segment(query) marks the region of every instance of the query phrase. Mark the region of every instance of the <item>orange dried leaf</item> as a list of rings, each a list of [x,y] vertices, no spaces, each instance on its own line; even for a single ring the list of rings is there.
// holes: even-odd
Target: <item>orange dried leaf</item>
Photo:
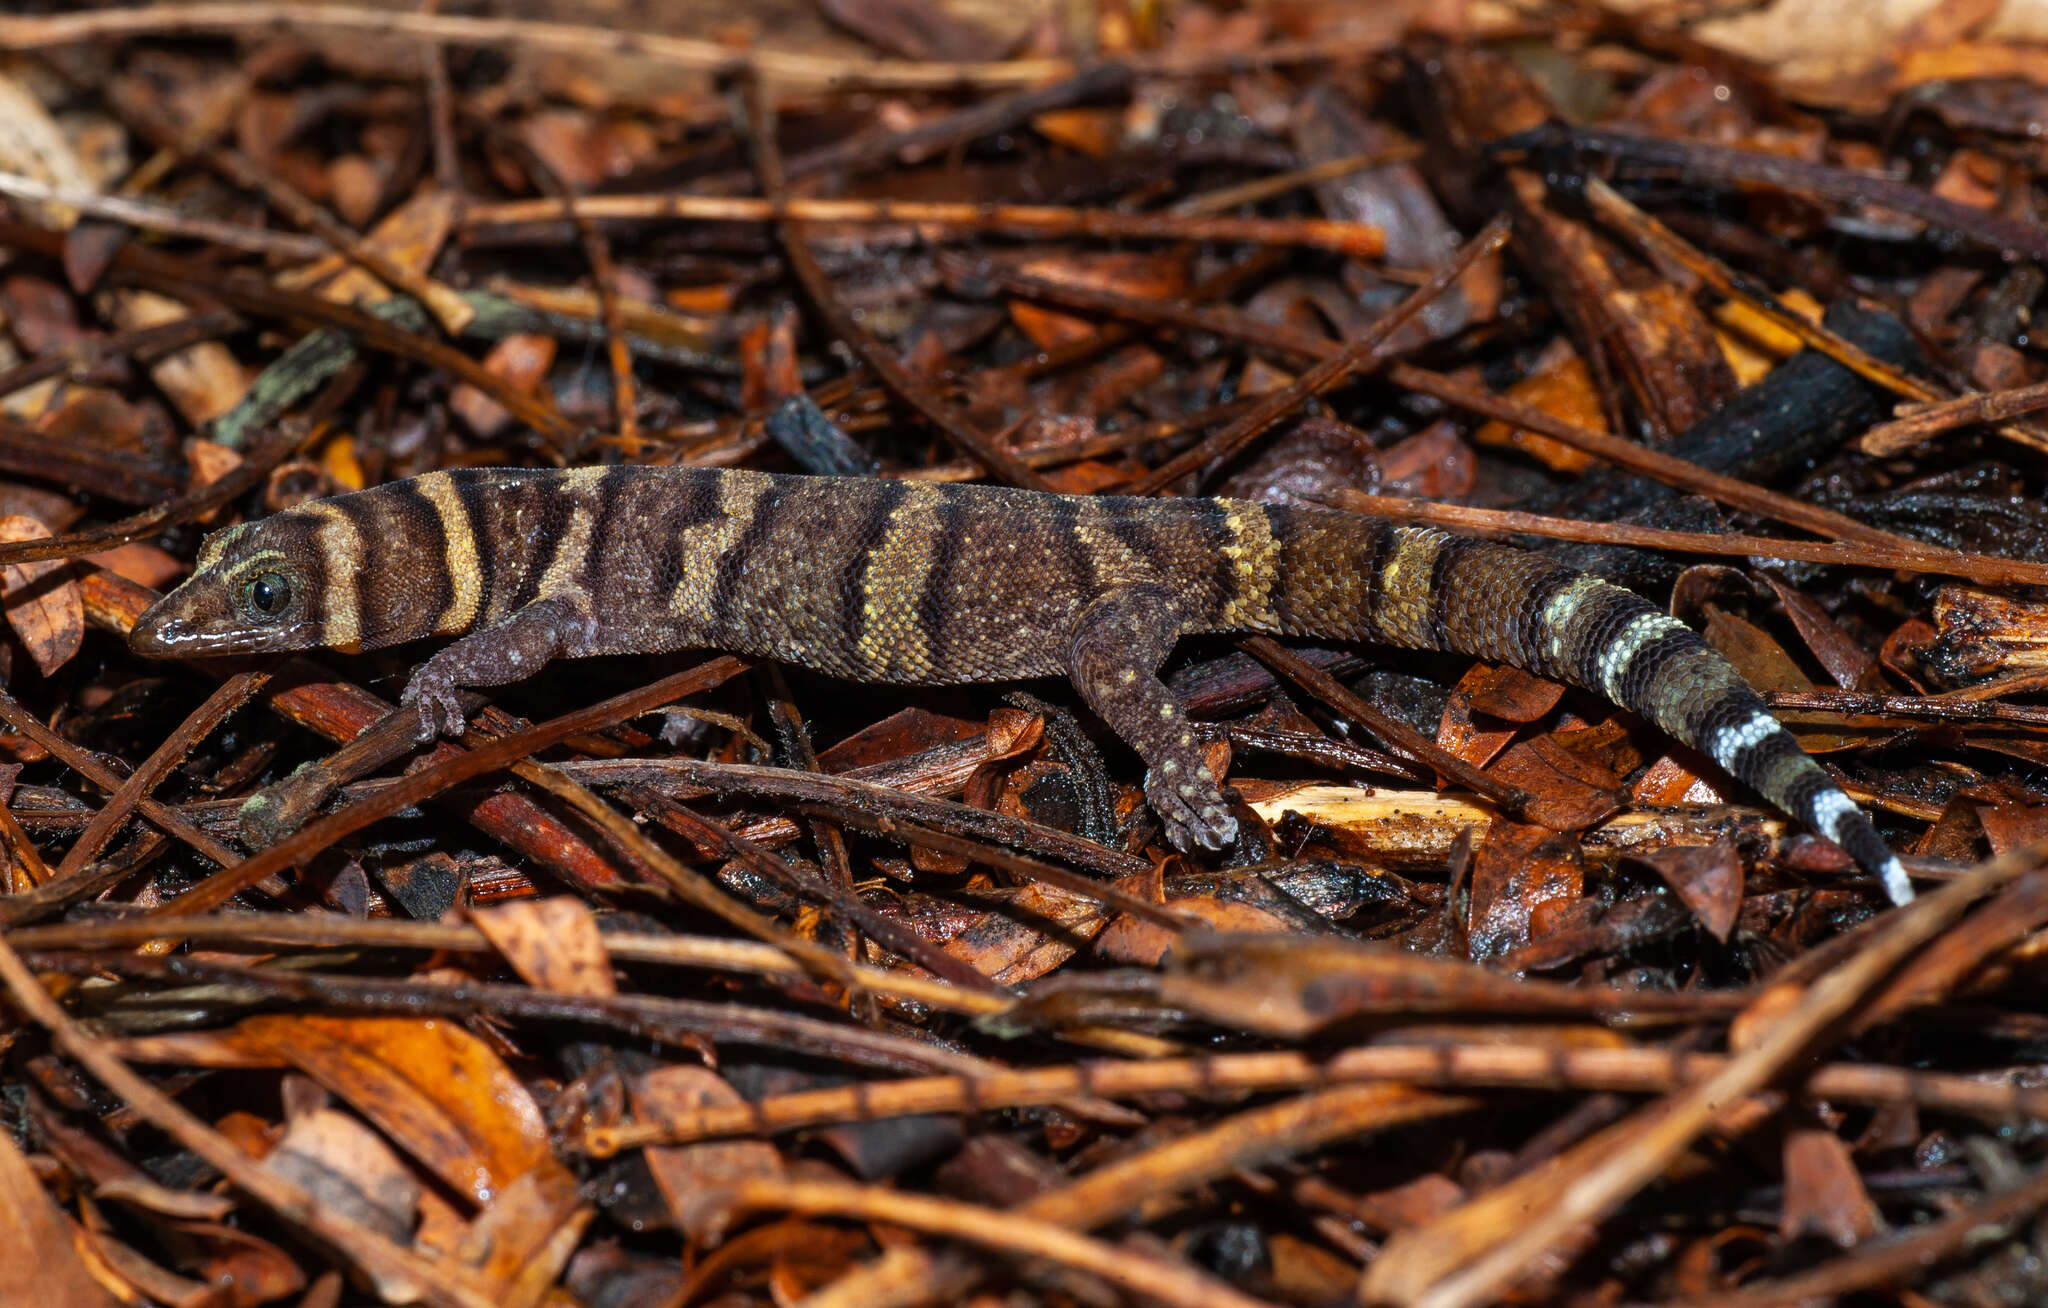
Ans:
[[[1474,453],[1449,423],[1440,422],[1394,444],[1381,454],[1379,462],[1385,482],[1385,493],[1431,499],[1454,498],[1468,494],[1477,480]]]
[[[1546,735],[1514,743],[1487,770],[1490,777],[1528,792],[1534,797],[1523,814],[1529,821],[1554,831],[1577,831],[1592,826],[1617,811],[1623,799],[1619,778],[1595,759],[1560,745],[1553,736]]]
[[[154,359],[147,367],[153,381],[188,422],[198,427],[228,413],[245,395],[251,375],[223,342],[203,341]],[[113,321],[123,330],[135,331],[191,317],[191,309],[180,300],[138,288],[118,291]]]
[[[463,1261],[477,1265],[482,1280],[496,1288],[499,1308],[535,1308],[544,1303],[596,1210],[581,1202],[575,1179],[558,1163],[549,1158],[548,1164],[522,1175],[499,1193],[471,1226],[457,1255]]]
[[[85,556],[87,561],[105,569],[124,579],[160,591],[187,571],[187,565],[163,549],[141,542],[131,542],[120,546]]]
[[[351,491],[365,489],[366,474],[355,452],[355,442],[352,436],[342,434],[331,438],[322,445],[319,459],[322,470],[339,485]]]
[[[1840,686],[1854,689],[1874,672],[1876,658],[1845,632],[1817,601],[1788,585],[1774,574],[1765,573],[1764,577],[1785,607],[1787,614],[1813,654]]]
[[[1664,806],[1682,804],[1714,804],[1723,802],[1724,797],[1713,785],[1693,772],[1679,759],[1670,754],[1657,759],[1630,787],[1629,796],[1632,803],[1647,806]]]
[[[1507,665],[1477,664],[1460,682],[1458,691],[1468,696],[1472,711],[1514,723],[1530,723],[1542,718],[1558,705],[1564,694],[1564,685]]]
[[[1707,608],[1706,640],[1735,666],[1749,684],[1761,691],[1810,691],[1817,688],[1791,656],[1765,630],[1709,604]],[[1843,726],[1834,716],[1789,712],[1778,715],[1809,753],[1828,753],[1868,744],[1874,736],[1882,738],[1891,732]]]
[[[1078,289],[1105,291],[1147,300],[1175,300],[1187,290],[1187,262],[1182,256],[1117,252],[1045,256],[1028,259],[1018,266],[1019,273]],[[1098,324],[1090,318],[1053,311],[1021,300],[1012,300],[1009,307],[1013,322],[1042,350],[1095,334]]]
[[[364,239],[364,244],[409,271],[423,273],[441,250],[453,228],[459,196],[426,186],[389,214]],[[312,262],[278,278],[281,285],[296,289],[318,286],[323,297],[342,303],[378,303],[392,293],[373,275],[337,253]],[[444,289],[443,293],[457,307],[463,303]]]
[[[1977,805],[1975,812],[1983,833],[1994,855],[2003,855],[2026,848],[2048,836],[2048,806],[2007,803]]]
[[[276,1303],[305,1289],[307,1273],[294,1256],[281,1247],[250,1232],[221,1222],[185,1222],[172,1225],[177,1235],[196,1249],[185,1260],[206,1286],[234,1286],[242,1304]]]
[[[984,896],[1000,907],[988,912],[944,944],[944,951],[1004,985],[1018,985],[1045,975],[1073,955],[1078,945],[1091,940],[1102,930],[1108,918],[1098,901],[1047,885],[1033,884]]]
[[[1442,1173],[1428,1172],[1406,1182],[1378,1191],[1357,1196],[1357,1214],[1368,1226],[1382,1233],[1423,1225],[1449,1212],[1466,1198],[1466,1190]]]
[[[1554,901],[1574,902],[1585,893],[1582,862],[1576,841],[1545,828],[1499,821],[1486,833],[1472,870],[1468,933],[1474,958],[1490,958],[1529,943],[1531,918],[1537,906]]]
[[[356,1109],[448,1184],[482,1202],[533,1168],[553,1162],[545,1120],[524,1086],[488,1046],[453,1021],[400,1018],[345,1018],[314,1015],[266,1015],[246,1020],[237,1029],[243,1039],[270,1049]]]
[[[797,319],[793,313],[778,313],[757,323],[742,335],[737,350],[742,368],[741,407],[748,412],[759,412],[804,391],[795,328]]]
[[[1507,397],[1579,427],[1602,432],[1608,430],[1605,412],[1586,364],[1577,354],[1563,350],[1548,353],[1533,372],[1506,389]],[[1480,427],[1471,438],[1476,444],[1520,450],[1563,474],[1581,472],[1593,462],[1591,456],[1543,435],[1493,419]]]
[[[527,333],[512,333],[492,347],[483,360],[484,368],[517,390],[528,393],[536,392],[556,357],[556,341],[551,337]],[[511,415],[495,401],[468,384],[461,384],[452,391],[448,406],[479,436],[489,436],[497,433],[511,421]]]
[[[1847,1248],[1876,1233],[1883,1227],[1878,1211],[1862,1181],[1846,1144],[1831,1131],[1813,1127],[1790,1130],[1784,1142],[1784,1187],[1780,1219],[1780,1235],[1789,1241],[1811,1232],[1819,1234]]]
[[[601,127],[589,112],[575,109],[550,109],[534,113],[524,120],[519,130],[521,140],[560,183],[579,193],[589,190],[606,179],[608,168],[598,149]]]
[[[1910,48],[1903,53],[1893,80],[1900,90],[1930,83],[1950,81],[2039,81],[2042,56],[2037,44],[2022,42],[1963,41],[1937,47]]]
[[[379,168],[364,155],[351,153],[340,156],[327,166],[327,178],[334,205],[340,216],[352,227],[360,228],[374,217],[383,188],[384,180]]]
[[[1031,120],[1031,127],[1048,140],[1094,158],[1106,156],[1115,150],[1122,138],[1124,114],[1116,109],[1076,108],[1041,113]]]
[[[1047,350],[1092,336],[1096,330],[1094,322],[1079,316],[1050,310],[1025,300],[1011,300],[1008,306],[1011,317],[1017,328],[1039,348]]]
[[[729,284],[676,287],[665,290],[662,297],[665,303],[679,312],[703,315],[722,315],[731,311],[736,299],[736,287]]]
[[[1483,674],[1484,665],[1475,665],[1460,681],[1446,704],[1438,724],[1436,739],[1438,745],[1452,755],[1475,766],[1484,767],[1515,738],[1516,728],[1475,722],[1471,688],[1475,678]]]
[[[1255,356],[1244,367],[1239,384],[1239,394],[1246,397],[1262,396],[1284,388],[1293,382],[1294,374],[1274,366]]]
[[[1724,301],[1708,312],[1716,325],[1716,339],[1741,385],[1751,386],[1768,374],[1777,364],[1803,347],[1798,336],[1741,301]],[[1779,302],[1810,321],[1819,322],[1824,308],[1809,294],[1796,288],[1782,295]]]
[[[1171,905],[1180,916],[1199,920],[1207,929],[1222,933],[1275,934],[1297,929],[1296,924],[1257,904],[1223,897],[1176,898]],[[1105,960],[1126,965],[1157,966],[1177,942],[1179,934],[1158,923],[1125,915],[1118,916],[1098,937],[1095,952]]]
[[[233,449],[209,440],[193,438],[184,443],[183,449],[190,476],[189,490],[197,491],[210,485],[238,467],[243,461],[241,454]],[[221,510],[215,509],[202,520],[211,521]]]

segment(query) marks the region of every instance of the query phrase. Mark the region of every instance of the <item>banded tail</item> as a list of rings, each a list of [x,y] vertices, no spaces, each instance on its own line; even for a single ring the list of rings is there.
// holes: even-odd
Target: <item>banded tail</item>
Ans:
[[[1901,905],[1914,897],[1907,873],[1862,811],[1779,723],[1732,665],[1691,629],[1632,592],[1512,547],[1426,528],[1382,524],[1362,531],[1359,518],[1322,510],[1268,509],[1281,550],[1276,618],[1283,633],[1375,641],[1407,648],[1453,652],[1506,662],[1603,695],[1704,753],[1767,801],[1838,844]]]

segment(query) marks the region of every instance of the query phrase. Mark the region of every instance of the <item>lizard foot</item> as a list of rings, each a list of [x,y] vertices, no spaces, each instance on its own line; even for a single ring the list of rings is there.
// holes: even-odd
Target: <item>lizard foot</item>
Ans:
[[[1185,853],[1200,848],[1213,851],[1225,848],[1237,839],[1238,821],[1229,811],[1216,780],[1206,765],[1198,762],[1191,767],[1173,760],[1166,760],[1148,770],[1145,786],[1148,802],[1162,820],[1170,843]]]
[[[430,743],[438,737],[459,738],[466,730],[466,717],[457,691],[452,682],[423,670],[413,677],[401,695],[401,703],[415,708],[419,716],[419,727],[415,738],[422,744]]]

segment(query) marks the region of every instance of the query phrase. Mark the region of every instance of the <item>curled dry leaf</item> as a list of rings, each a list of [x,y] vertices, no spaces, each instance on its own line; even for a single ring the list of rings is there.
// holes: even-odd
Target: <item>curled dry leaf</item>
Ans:
[[[483,1202],[535,1167],[554,1164],[544,1120],[523,1083],[490,1048],[453,1021],[276,1015],[248,1019],[237,1030],[244,1040],[281,1056],[361,1113],[452,1187]]]
[[[84,636],[84,615],[81,595],[70,564],[60,559],[5,566],[0,572],[0,605],[4,605],[7,619],[43,674],[49,676],[77,653]],[[52,534],[42,523],[22,515],[0,516],[0,543],[42,539]]]
[[[1860,1176],[1847,1144],[1832,1130],[1817,1126],[1801,1126],[1788,1131],[1783,1145],[1784,1187],[1780,1216],[1780,1234],[1788,1240],[1809,1233],[1817,1234],[1847,1248],[1881,1231],[1884,1223]]]
[[[1713,936],[1724,943],[1728,939],[1741,906],[1744,882],[1740,860],[1730,842],[1720,841],[1708,846],[1675,846],[1645,852],[1637,857],[1658,873]]]

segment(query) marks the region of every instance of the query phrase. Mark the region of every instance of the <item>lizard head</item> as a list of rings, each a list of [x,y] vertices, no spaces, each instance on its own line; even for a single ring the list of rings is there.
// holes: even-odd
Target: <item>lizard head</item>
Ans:
[[[191,576],[142,615],[129,635],[131,650],[151,657],[199,657],[299,650],[317,647],[349,648],[354,636],[331,618],[327,579],[336,567],[352,569],[356,560],[332,561],[322,555],[319,515],[296,509],[214,533],[204,543]]]

